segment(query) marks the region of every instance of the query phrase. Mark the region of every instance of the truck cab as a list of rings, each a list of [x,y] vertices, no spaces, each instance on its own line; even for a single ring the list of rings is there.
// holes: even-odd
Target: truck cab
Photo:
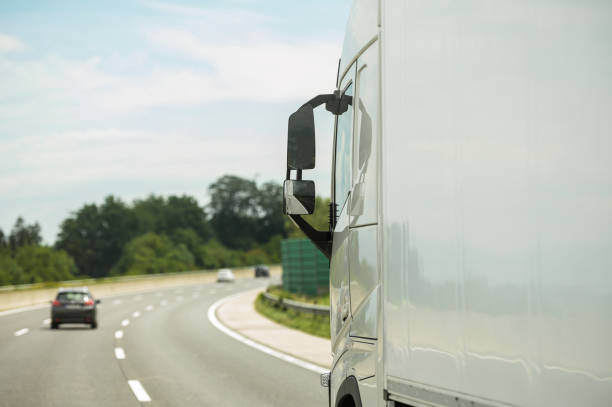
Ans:
[[[493,5],[479,1],[354,0],[346,31],[335,90],[307,101],[289,119],[286,180],[284,186],[284,211],[330,260],[330,316],[333,365],[328,378],[331,406],[606,406],[612,404],[612,234],[612,121],[612,60],[606,38],[612,38],[612,5],[595,0],[576,2],[500,0]],[[329,230],[315,230],[301,217],[314,211],[315,184],[302,178],[315,164],[314,109],[320,106],[335,116],[332,172]]]

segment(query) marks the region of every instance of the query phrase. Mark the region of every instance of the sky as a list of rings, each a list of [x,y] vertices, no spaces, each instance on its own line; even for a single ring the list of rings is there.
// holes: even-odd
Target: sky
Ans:
[[[168,2],[136,0],[89,2],[77,1],[0,2],[0,228],[8,235],[18,215],[30,222],[39,221],[45,243],[53,244],[62,221],[86,203],[99,203],[110,193],[127,201],[152,195],[188,194],[196,197],[203,206],[208,202],[207,186],[223,174],[234,174],[261,182],[272,180],[281,183],[285,174],[287,117],[304,102],[319,93],[329,93],[334,89],[338,62],[350,7],[350,0],[266,1],[245,0]],[[329,114],[317,112],[317,169],[304,173],[304,178],[317,181],[317,194],[329,196],[333,122]]]

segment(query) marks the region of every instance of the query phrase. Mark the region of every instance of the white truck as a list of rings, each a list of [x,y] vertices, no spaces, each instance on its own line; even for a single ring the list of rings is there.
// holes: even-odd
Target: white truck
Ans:
[[[307,101],[289,119],[287,173],[284,189],[284,210],[330,259],[331,331],[333,368],[321,378],[329,383],[330,406],[612,406],[612,2],[605,0],[355,0],[350,14],[335,91]],[[315,183],[302,179],[302,171],[315,168],[314,108],[323,104],[336,118],[332,168],[330,230],[314,230],[301,216],[314,211]]]

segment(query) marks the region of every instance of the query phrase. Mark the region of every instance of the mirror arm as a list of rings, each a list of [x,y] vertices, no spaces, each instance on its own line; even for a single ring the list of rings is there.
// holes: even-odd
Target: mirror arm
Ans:
[[[336,89],[333,94],[321,94],[314,97],[307,102],[302,105],[310,105],[313,109],[324,103],[326,104],[326,109],[330,112],[335,115],[340,115],[347,111],[349,105],[352,105],[352,97],[347,95],[342,95],[342,92]]]
[[[290,218],[296,225],[317,247],[329,260],[331,257],[331,252],[332,244],[331,233],[327,232],[319,231],[315,229],[299,215],[289,215]]]

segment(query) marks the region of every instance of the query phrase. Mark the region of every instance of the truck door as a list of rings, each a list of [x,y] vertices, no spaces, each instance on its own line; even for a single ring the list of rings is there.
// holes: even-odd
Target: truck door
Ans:
[[[348,253],[350,192],[352,184],[353,119],[353,107],[349,106],[347,111],[338,117],[336,123],[336,133],[334,139],[334,151],[332,189],[332,201],[335,206],[336,214],[336,220],[332,238],[333,246],[330,266],[330,276],[331,328],[332,352],[336,352],[337,339],[347,335],[339,335],[349,317],[350,313],[349,268]],[[353,65],[342,81],[340,88],[346,95],[353,96],[354,90],[354,79],[355,65]]]
[[[378,111],[379,107],[378,98],[379,91],[378,80],[378,42],[376,41],[357,59],[355,97],[353,101],[355,124],[352,166],[352,189],[349,214],[350,226],[348,255],[349,261],[350,295],[351,311],[353,320],[350,335],[363,338],[375,339],[377,335],[377,317],[379,274],[377,250],[378,194],[377,165]]]

